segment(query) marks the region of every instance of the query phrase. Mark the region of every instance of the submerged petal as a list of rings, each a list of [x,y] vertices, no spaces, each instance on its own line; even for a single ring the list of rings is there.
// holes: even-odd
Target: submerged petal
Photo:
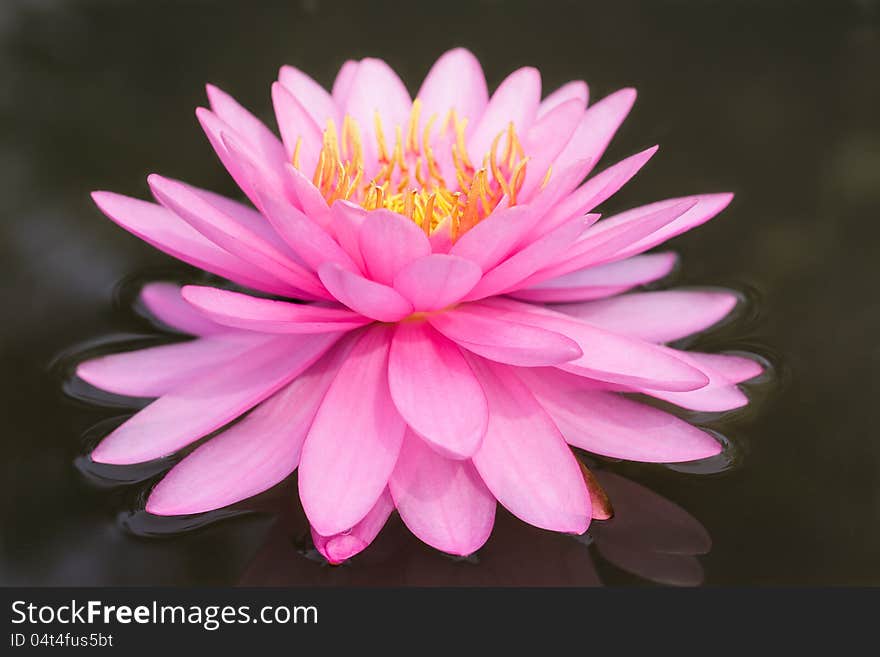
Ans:
[[[394,508],[394,504],[387,487],[380,496],[371,510],[356,524],[349,530],[329,536],[320,535],[312,526],[311,531],[313,542],[316,548],[330,564],[337,565],[351,558],[369,546],[381,530]]]

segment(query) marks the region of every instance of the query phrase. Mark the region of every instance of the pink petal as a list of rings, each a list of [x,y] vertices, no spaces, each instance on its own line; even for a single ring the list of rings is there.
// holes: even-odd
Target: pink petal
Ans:
[[[385,488],[398,456],[406,425],[395,409],[388,387],[387,370],[391,331],[388,327],[377,326],[367,330],[353,349],[330,388],[315,418],[304,445],[300,467],[299,488],[302,504],[311,524],[320,535],[329,536],[348,530],[361,520],[373,506]]]
[[[612,333],[548,309],[511,300],[496,298],[469,305],[474,313],[491,315],[497,323],[517,322],[563,335],[577,343],[584,354],[579,359],[557,365],[563,370],[611,383],[663,390],[693,390],[707,385],[707,379],[698,368],[688,364],[665,348],[636,339]]]
[[[466,232],[455,242],[449,251],[449,254],[469,260],[482,268],[486,272],[507,257],[528,232],[540,219],[540,215],[534,212],[527,206],[516,206],[512,208],[497,208],[493,213]]]
[[[387,487],[367,515],[349,530],[330,536],[322,536],[312,526],[311,533],[315,547],[331,565],[336,565],[340,564],[366,549],[379,533],[394,509],[394,504]]]
[[[298,161],[301,170],[311,172],[315,169],[323,144],[323,133],[320,126],[298,100],[286,87],[279,83],[275,83],[272,87],[272,97],[276,118],[286,151],[287,161],[291,161],[299,142]]]
[[[290,295],[293,290],[290,285],[247,263],[217,246],[169,210],[156,204],[108,192],[93,192],[92,197],[102,212],[119,225],[156,248],[186,263],[226,278],[251,288],[275,294]]]
[[[336,103],[331,96],[322,86],[309,76],[293,66],[285,65],[280,68],[278,79],[280,83],[298,102],[306,110],[313,121],[318,127],[323,127],[329,118],[336,122],[337,126],[341,126],[341,117]]]
[[[489,101],[480,119],[476,124],[468,140],[468,150],[473,162],[482,162],[484,155],[488,154],[492,140],[512,122],[518,134],[523,135],[534,120],[540,100],[541,92],[541,78],[538,70],[531,67],[524,67],[510,74],[499,86]]]
[[[112,393],[136,397],[159,397],[182,386],[189,384],[231,361],[239,355],[264,343],[268,339],[264,336],[228,332],[190,341],[103,356],[80,363],[77,369],[77,376],[94,386]]]
[[[591,516],[590,499],[579,465],[553,422],[522,382],[506,367],[495,365],[478,358],[469,358],[487,396],[490,414],[488,430],[480,449],[473,458],[473,463],[488,488],[503,506],[524,521],[541,528],[580,534],[587,530]]]
[[[480,279],[482,273],[479,267],[470,261],[454,256],[436,253],[415,260],[400,270],[394,278],[394,288],[411,302],[415,311],[431,311],[443,309],[461,300],[474,286]]]
[[[543,181],[553,162],[570,140],[585,111],[585,102],[573,98],[555,107],[542,118],[538,119],[523,136],[523,148],[530,158],[526,171],[526,177],[519,195],[520,198],[531,198],[532,193]]]
[[[737,296],[729,291],[668,290],[666,291],[633,293],[612,298],[558,306],[554,309],[609,331],[655,343],[669,342],[707,329],[728,315],[737,303]]]
[[[627,399],[616,393],[587,389],[575,390],[558,384],[552,372],[520,370],[520,376],[553,420],[569,444],[599,455],[634,461],[668,463],[696,460],[719,454],[722,447],[711,435],[672,415],[638,402]]]
[[[360,275],[344,269],[333,263],[328,263],[320,267],[318,274],[323,284],[338,301],[361,314],[383,322],[392,322],[400,320],[413,312],[413,307],[400,293],[390,287],[370,280]]]
[[[336,201],[331,209],[328,230],[334,235],[335,239],[342,249],[346,252],[362,273],[367,270],[361,252],[359,242],[359,236],[368,212],[364,208],[347,201]]]
[[[569,221],[536,240],[485,274],[479,282],[466,297],[469,300],[479,299],[517,289],[520,283],[539,270],[549,265],[579,237],[587,227],[597,219],[599,215],[586,215]]]
[[[227,329],[207,319],[200,313],[194,310],[191,305],[185,302],[181,296],[179,284],[165,282],[153,282],[145,285],[141,290],[139,299],[153,317],[165,325],[173,329],[190,335],[205,336],[228,331]]]
[[[206,88],[211,108],[220,119],[227,124],[264,160],[273,167],[285,159],[285,154],[281,143],[276,136],[264,124],[229,95],[215,86],[208,84]]]
[[[651,282],[670,274],[677,261],[677,256],[673,253],[667,252],[636,256],[623,260],[578,270],[555,278],[548,279],[528,288],[517,290],[510,295],[518,299],[540,302],[572,302],[606,297],[626,291],[636,286]]]
[[[254,297],[244,294],[210,287],[189,285],[182,289],[184,299],[215,322],[226,326],[267,333],[320,333],[352,330],[371,322],[371,320],[338,306],[325,306],[309,304],[297,304]]]
[[[697,363],[702,368],[709,368],[715,371],[732,383],[739,383],[753,378],[763,373],[764,369],[762,365],[754,360],[736,355],[707,353],[689,351],[687,354],[689,358]]]
[[[615,92],[588,108],[570,141],[556,159],[554,168],[562,167],[578,159],[590,158],[595,166],[599,160],[619,127],[629,112],[636,98],[636,89],[627,88]]]
[[[383,132],[387,140],[393,141],[393,137],[396,126],[404,127],[409,117],[412,102],[406,87],[394,71],[383,60],[367,58],[361,60],[351,82],[345,105],[345,113],[349,114],[358,124],[364,149],[365,169],[367,174],[373,174],[372,169],[377,159],[377,143],[375,123],[375,116],[377,111],[381,119]]]
[[[284,175],[282,179],[283,188],[288,198],[313,221],[320,226],[326,228],[330,221],[330,208],[321,193],[315,186],[310,178],[290,163],[286,163],[284,167]]]
[[[586,108],[589,98],[589,90],[587,85],[584,81],[579,80],[566,83],[546,96],[539,106],[537,113],[537,119],[541,119],[558,106],[572,99],[578,99]]]
[[[319,297],[327,295],[312,272],[307,271],[273,246],[216,207],[183,183],[152,174],[147,179],[154,194],[159,201],[220,247],[294,287]]]
[[[464,348],[483,357],[500,362],[528,367],[561,364],[578,359],[582,352],[575,342],[568,337],[557,332],[500,317],[494,312],[478,308],[478,304],[468,304],[446,313],[429,316],[428,320],[438,331]]]
[[[455,48],[445,53],[436,61],[427,75],[417,95],[422,103],[422,125],[435,113],[441,122],[450,110],[454,109],[460,119],[468,119],[472,126],[482,114],[488,102],[488,92],[485,77],[479,62],[471,52],[463,48]]]
[[[143,462],[170,454],[230,422],[278,390],[315,362],[338,338],[339,334],[274,338],[238,356],[219,370],[213,370],[159,398],[120,426],[105,438],[92,453],[92,459],[100,463],[123,464]]]
[[[344,340],[292,382],[261,404],[241,421],[197,448],[172,469],[151,492],[146,505],[147,512],[159,515],[176,515],[198,513],[229,505],[267,490],[285,478],[297,467],[305,437],[321,402],[350,348],[351,340]]]
[[[331,93],[333,99],[338,108],[345,107],[352,82],[359,66],[359,62],[352,60],[347,60],[342,65],[333,83]]]
[[[487,540],[494,524],[496,501],[485,485],[471,462],[444,458],[429,448],[412,433],[408,433],[389,483],[391,494],[402,519],[413,534],[432,547],[455,555],[469,555],[481,547]]]
[[[405,322],[397,325],[390,352],[388,379],[392,398],[399,412],[408,425],[437,451],[448,458],[461,459],[470,457],[478,448],[485,433],[488,419],[486,400],[481,388],[458,348],[424,322]]]
[[[391,285],[396,274],[404,267],[415,260],[431,253],[431,247],[425,234],[413,221],[394,212],[379,209],[368,213],[365,218],[359,234],[359,245],[367,273],[373,281],[387,285]]]

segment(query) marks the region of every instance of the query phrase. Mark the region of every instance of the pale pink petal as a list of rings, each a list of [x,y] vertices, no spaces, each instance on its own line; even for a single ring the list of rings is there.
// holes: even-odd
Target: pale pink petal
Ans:
[[[319,297],[326,297],[326,293],[313,273],[305,269],[229,215],[225,213],[183,183],[152,174],[147,179],[155,198],[220,247],[294,287]]]
[[[311,524],[320,535],[329,536],[348,530],[365,516],[385,489],[398,455],[406,426],[392,402],[387,381],[387,370],[391,331],[389,327],[377,326],[367,330],[353,349],[328,391],[311,427],[304,446],[300,465],[299,488],[302,504]]]
[[[532,211],[529,206],[516,206],[511,208],[498,208],[486,218],[458,238],[450,249],[449,254],[467,259],[481,267],[486,272],[507,257],[522,239],[540,219],[540,215]]]
[[[549,303],[583,301],[611,296],[659,279],[669,274],[677,262],[676,254],[669,252],[634,256],[627,259],[582,269],[554,278],[547,279],[529,288],[521,289],[510,294],[516,298],[524,300]]]
[[[545,308],[507,299],[495,298],[468,305],[469,311],[478,316],[491,316],[496,323],[517,322],[563,335],[577,343],[582,351],[582,357],[557,365],[563,370],[611,383],[675,391],[692,390],[705,386],[708,380],[700,369],[688,364],[663,347],[603,330],[563,314]]]
[[[494,524],[496,501],[485,485],[471,462],[445,458],[429,448],[417,437],[408,432],[389,483],[391,494],[401,518],[413,534],[432,547],[456,555],[469,555],[481,547],[487,540]]]
[[[92,453],[93,460],[103,463],[124,464],[143,462],[170,454],[230,422],[278,390],[315,362],[338,338],[340,333],[274,338],[238,356],[221,369],[215,369],[159,398],[109,434]]]
[[[431,246],[423,230],[411,220],[397,213],[380,209],[368,213],[359,234],[359,245],[367,273],[372,280],[387,285],[391,285],[396,274],[404,267],[413,261],[431,253]]]
[[[266,336],[248,335],[237,332],[228,332],[190,341],[107,355],[80,363],[76,370],[77,376],[96,387],[116,394],[137,397],[158,397],[189,383],[225,365],[241,354],[267,341]]]
[[[340,342],[323,357],[292,382],[261,404],[241,421],[197,448],[172,469],[151,492],[146,504],[146,511],[158,515],[175,515],[199,513],[229,505],[267,490],[288,476],[298,465],[304,439],[321,402],[352,344],[349,339]]]
[[[565,304],[554,307],[554,309],[610,331],[656,343],[670,342],[707,329],[728,315],[737,303],[737,296],[732,292],[721,290],[669,290],[663,291],[634,293],[616,297],[575,304]]]
[[[182,289],[183,298],[215,322],[231,327],[267,333],[320,333],[352,330],[373,321],[341,307],[310,304],[298,304],[254,297],[244,294],[211,287],[188,285]]]
[[[553,420],[569,444],[602,456],[644,462],[672,463],[706,458],[720,453],[721,445],[709,434],[670,414],[626,398],[617,393],[588,389],[574,390],[563,385],[557,385],[557,378],[550,372],[521,369],[518,373]]]
[[[460,119],[468,119],[472,126],[482,114],[488,102],[488,92],[485,77],[479,62],[471,52],[463,48],[456,48],[445,53],[436,61],[427,75],[417,95],[422,104],[421,121],[422,127],[432,115],[436,114],[441,122],[450,110],[454,109]]]
[[[411,302],[415,311],[431,311],[443,309],[460,300],[469,292],[480,279],[482,272],[477,265],[468,260],[450,255],[435,253],[414,261],[400,270],[394,278],[394,288]]]
[[[321,193],[315,186],[310,178],[290,163],[286,163],[284,167],[284,174],[282,178],[282,185],[287,197],[313,221],[320,226],[326,228],[330,221],[330,208]]]
[[[98,191],[91,196],[102,212],[119,225],[154,247],[186,263],[254,289],[275,294],[291,295],[293,288],[288,284],[259,269],[224,250],[206,238],[170,210],[159,205],[109,192]]]
[[[563,334],[508,319],[490,310],[476,308],[477,304],[467,304],[445,313],[429,316],[428,320],[438,331],[464,348],[483,357],[500,362],[528,367],[561,364],[578,359],[582,353],[576,342]]]
[[[312,526],[311,531],[313,542],[316,548],[330,564],[336,565],[340,564],[366,549],[379,533],[394,509],[394,505],[390,492],[386,488],[367,515],[349,530],[330,536],[322,536]]]
[[[297,153],[299,167],[304,171],[311,172],[315,169],[323,144],[323,133],[318,124],[300,102],[286,87],[279,83],[275,83],[272,87],[272,97],[276,118],[283,141],[288,162]]]
[[[636,90],[629,88],[615,92],[588,108],[570,141],[556,159],[554,167],[562,167],[578,159],[589,158],[596,165],[619,127],[629,112],[636,98]]]
[[[333,83],[331,93],[333,99],[338,108],[345,107],[352,82],[359,66],[359,61],[347,60],[342,65]]]
[[[717,372],[732,383],[739,383],[753,378],[763,373],[764,369],[761,364],[750,358],[729,354],[719,354],[695,352],[689,351],[688,357],[698,363],[701,368],[709,368]]]
[[[328,119],[333,119],[338,128],[341,124],[341,116],[337,106],[330,94],[317,82],[305,73],[290,65],[283,65],[279,72],[278,80],[290,93],[307,112],[316,125],[323,128]]]
[[[488,488],[503,506],[524,521],[541,528],[579,534],[587,530],[591,516],[591,504],[580,467],[556,426],[524,384],[506,367],[492,364],[479,358],[469,359],[485,391],[489,405],[489,426],[480,449],[473,458],[473,463]]]
[[[383,322],[392,322],[400,320],[413,312],[412,304],[391,287],[375,282],[332,263],[328,263],[320,267],[318,274],[324,285],[336,299],[356,312]]]
[[[539,106],[537,113],[537,119],[541,119],[551,111],[560,105],[572,99],[578,99],[586,108],[589,98],[589,92],[588,85],[583,81],[577,80],[566,83],[546,96]]]
[[[168,282],[153,282],[145,285],[141,290],[139,299],[151,316],[166,326],[183,333],[199,336],[206,336],[228,331],[229,330],[207,319],[200,313],[194,310],[191,305],[184,301],[180,293],[180,285]]]
[[[381,119],[383,133],[387,140],[392,140],[396,126],[404,128],[410,114],[412,102],[405,85],[387,63],[378,59],[368,58],[361,60],[352,80],[345,104],[345,113],[349,114],[358,124],[364,149],[365,171],[367,178],[373,173],[372,168],[378,158],[375,117],[377,111]]]
[[[425,322],[405,322],[397,325],[391,347],[388,377],[391,395],[399,412],[410,427],[440,453],[449,458],[463,459],[472,456],[481,443],[488,421],[486,399],[470,368],[456,345],[445,339]]]
[[[525,153],[529,156],[525,180],[519,194],[519,198],[530,199],[534,190],[544,181],[552,164],[571,138],[585,111],[585,104],[580,99],[571,99],[555,107],[542,118],[536,120],[523,136],[522,142]]]
[[[338,201],[333,204],[330,214],[329,228],[338,243],[354,262],[362,273],[366,270],[359,243],[359,236],[368,212],[364,208],[347,201]]]
[[[270,131],[263,123],[228,94],[215,86],[208,84],[206,88],[211,108],[216,115],[246,141],[251,148],[270,165],[276,165],[285,159],[285,154],[282,145],[277,136]]]
[[[468,150],[473,162],[482,162],[484,156],[489,152],[491,144],[495,137],[512,123],[517,133],[523,135],[535,119],[541,95],[541,76],[537,69],[525,66],[510,74],[499,86],[489,101],[480,119],[476,124],[468,140]]]
[[[519,241],[519,245],[527,244],[556,228],[565,221],[555,221],[551,224],[548,220],[554,208],[566,198],[584,177],[593,165],[592,159],[584,159],[575,161],[567,166],[553,169],[552,174],[547,184],[537,190],[527,204],[530,211],[538,220],[533,223]]]
[[[554,206],[542,223],[552,227],[559,224],[572,217],[582,215],[594,209],[621,189],[651,158],[659,148],[655,146],[627,158],[593,176],[569,195],[564,198]]]
[[[466,297],[467,300],[479,299],[517,289],[520,283],[539,270],[549,265],[579,237],[587,227],[597,219],[599,215],[587,215],[569,221],[541,237],[513,255],[490,271],[488,271]]]

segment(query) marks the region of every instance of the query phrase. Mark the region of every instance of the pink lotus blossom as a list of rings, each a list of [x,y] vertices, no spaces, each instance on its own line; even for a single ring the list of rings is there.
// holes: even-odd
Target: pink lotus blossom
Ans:
[[[497,502],[527,523],[558,532],[583,533],[602,507],[571,446],[606,457],[649,462],[679,462],[715,456],[721,447],[711,435],[673,415],[619,393],[641,393],[688,409],[722,412],[748,403],[736,384],[760,373],[760,365],[742,357],[681,351],[664,344],[705,329],[729,314],[737,298],[727,291],[679,290],[622,293],[669,274],[676,256],[646,251],[712,218],[730,202],[731,194],[703,194],[660,201],[601,219],[593,210],[625,184],[658,150],[649,148],[588,177],[635,100],[634,89],[623,89],[588,107],[587,84],[573,81],[542,98],[539,71],[525,67],[510,74],[490,97],[480,63],[466,49],[446,52],[430,70],[414,101],[394,71],[380,59],[349,61],[341,68],[330,93],[296,68],[284,66],[271,92],[281,139],[223,91],[208,85],[210,107],[195,112],[220,160],[255,208],[157,174],[147,179],[158,204],[106,192],[94,192],[94,201],[111,219],[153,246],[250,292],[196,285],[148,284],[141,299],[158,320],[196,339],[85,361],[77,374],[92,385],[120,395],[158,398],[107,436],[91,454],[96,462],[127,465],[170,455],[223,428],[185,456],[152,491],[145,509],[159,515],[192,514],[228,505],[272,487],[298,468],[299,494],[317,547],[331,563],[339,563],[367,547],[395,508],[408,528],[425,543],[450,554],[468,555],[484,544],[492,530]]]

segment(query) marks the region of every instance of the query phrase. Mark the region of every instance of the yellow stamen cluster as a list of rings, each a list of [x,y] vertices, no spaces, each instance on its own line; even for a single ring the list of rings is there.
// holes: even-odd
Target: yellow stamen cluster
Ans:
[[[328,121],[312,181],[329,203],[342,199],[357,203],[368,210],[383,208],[408,216],[428,234],[448,218],[452,240],[486,217],[506,196],[508,205],[513,206],[524,183],[528,161],[512,123],[495,137],[479,168],[472,164],[465,143],[466,119],[460,119],[453,108],[447,115],[439,128],[436,141],[431,138],[438,116],[429,117],[420,133],[421,101],[416,99],[406,126],[394,126],[393,148],[389,149],[381,119],[378,113],[373,117],[379,168],[369,180],[364,180],[364,154],[359,125],[349,115],[344,117],[340,135],[332,118]],[[455,180],[445,180],[431,143],[449,144]],[[293,153],[293,165],[299,169],[300,139]],[[548,169],[545,185],[550,174]],[[499,154],[502,139],[504,144]]]

